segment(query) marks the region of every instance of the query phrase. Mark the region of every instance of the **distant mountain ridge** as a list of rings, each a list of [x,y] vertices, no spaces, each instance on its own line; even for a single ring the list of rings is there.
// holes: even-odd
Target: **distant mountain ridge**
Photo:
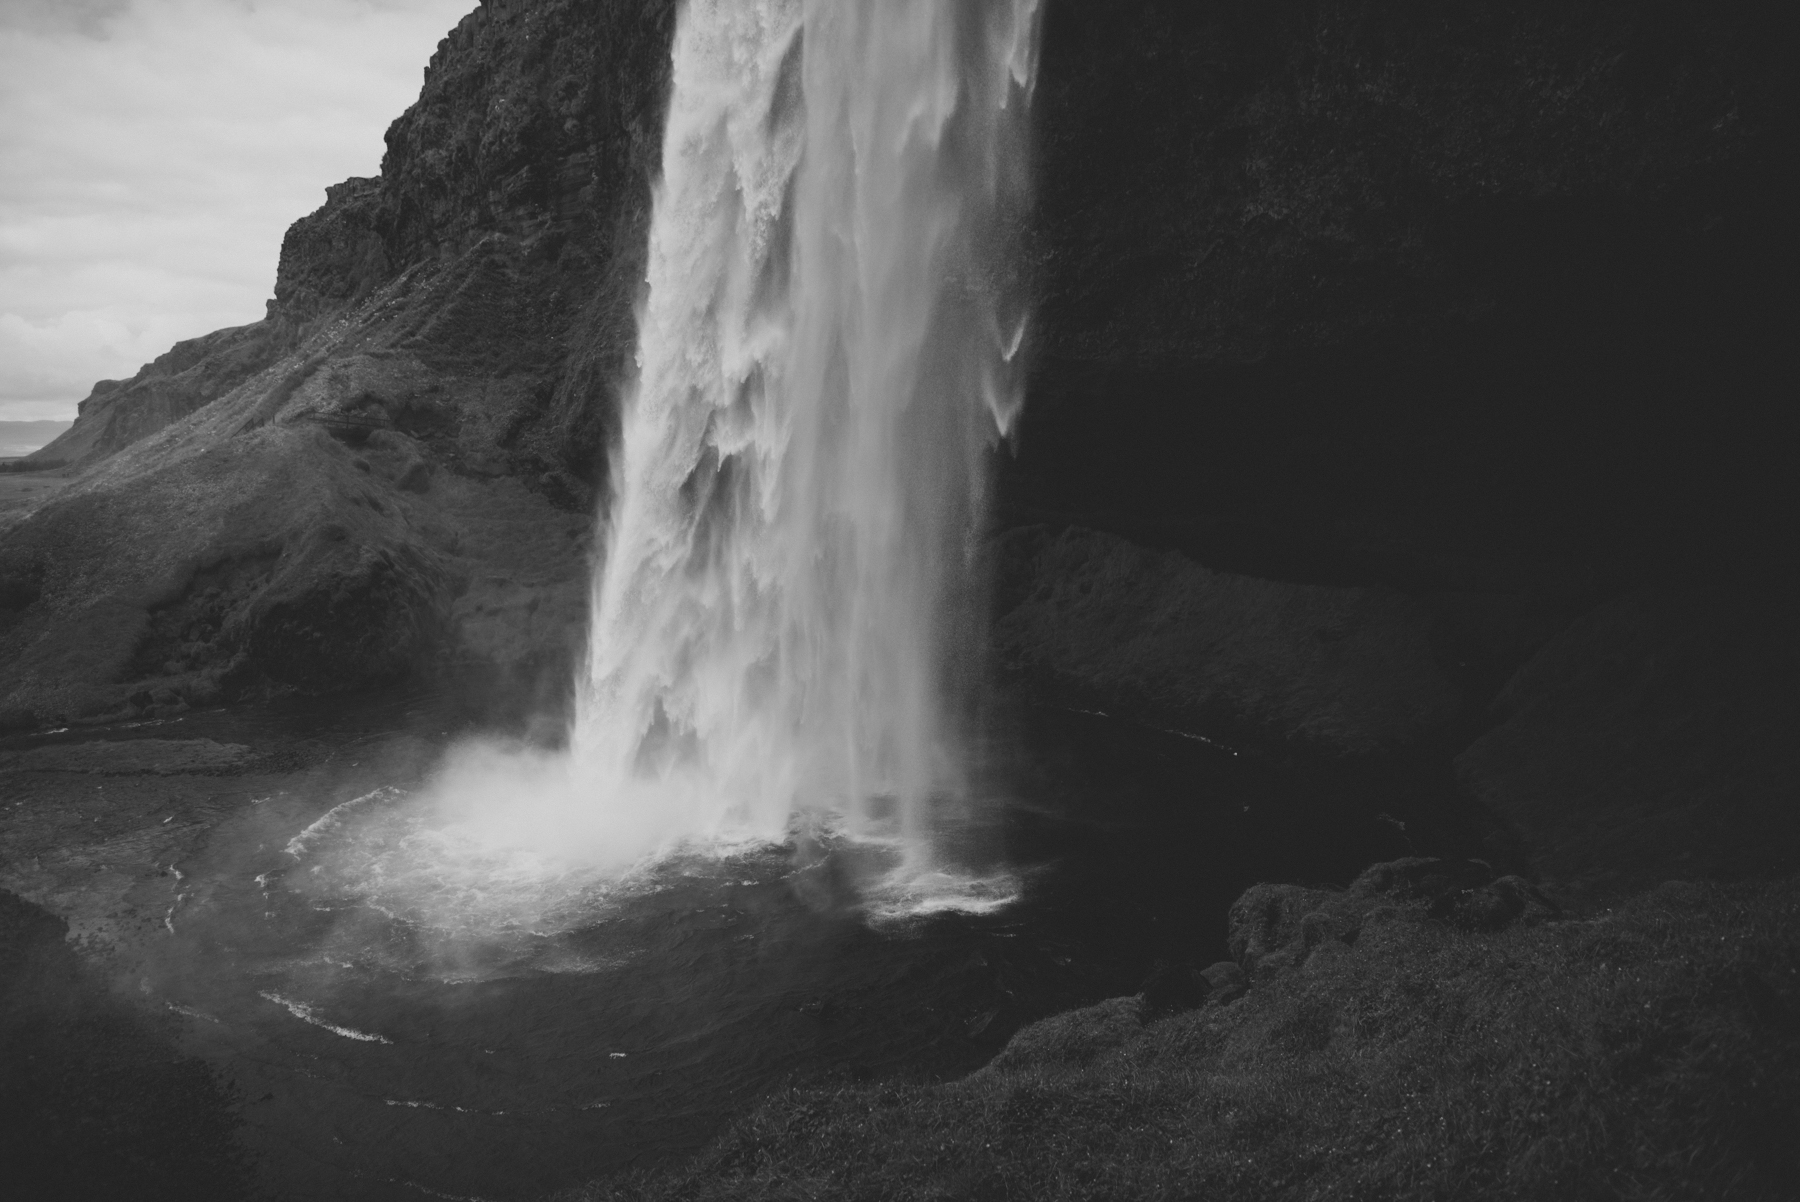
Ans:
[[[44,420],[22,421],[0,420],[0,458],[22,457],[33,453],[68,431],[73,423],[69,421]]]

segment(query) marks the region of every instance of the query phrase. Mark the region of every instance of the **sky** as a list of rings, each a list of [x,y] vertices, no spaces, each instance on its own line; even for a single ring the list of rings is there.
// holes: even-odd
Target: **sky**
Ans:
[[[386,126],[417,98],[424,67],[440,39],[478,0],[0,0],[0,420],[71,419],[96,380],[128,377],[179,340],[260,319],[273,288],[281,238],[288,224],[323,204],[325,187],[352,175],[378,175]]]

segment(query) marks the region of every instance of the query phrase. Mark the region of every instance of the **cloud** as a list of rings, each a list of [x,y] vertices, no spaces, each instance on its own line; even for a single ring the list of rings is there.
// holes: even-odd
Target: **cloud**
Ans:
[[[417,97],[422,70],[436,44],[476,0],[0,0],[0,419],[68,417],[96,379],[124,377],[180,339],[258,319],[272,290],[281,236],[291,221],[322,204],[324,187],[349,176],[378,173],[384,128]]]
[[[104,38],[106,21],[124,12],[129,6],[129,0],[0,0],[0,30],[16,29],[42,33],[76,33],[95,38]]]

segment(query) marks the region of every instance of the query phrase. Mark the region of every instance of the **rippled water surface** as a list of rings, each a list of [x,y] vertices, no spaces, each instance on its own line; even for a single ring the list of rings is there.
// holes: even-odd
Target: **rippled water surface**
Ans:
[[[1091,715],[1037,708],[1014,720],[991,823],[956,836],[1005,862],[1013,897],[967,895],[960,911],[879,890],[890,852],[822,830],[796,830],[785,844],[695,849],[603,877],[469,849],[416,808],[416,775],[384,785],[321,791],[305,773],[234,808],[171,870],[173,909],[133,976],[132,992],[179,1024],[185,1048],[206,1058],[241,1097],[242,1143],[272,1196],[289,1199],[525,1198],[698,1147],[757,1096],[788,1081],[963,1073],[986,1061],[1020,1025],[1049,1013],[1137,989],[1155,958],[1204,964],[1224,954],[1223,916],[1232,897],[1253,879],[1343,879],[1372,859],[1409,850],[1367,807],[1229,750]],[[400,705],[350,714],[314,708],[197,715],[155,728],[96,732],[103,738],[201,738],[260,745],[295,736],[366,773],[384,739],[426,744],[426,761],[450,738],[426,707]]]

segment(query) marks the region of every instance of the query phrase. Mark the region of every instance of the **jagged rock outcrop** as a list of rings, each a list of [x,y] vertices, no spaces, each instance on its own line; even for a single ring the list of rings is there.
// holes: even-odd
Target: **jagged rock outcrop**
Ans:
[[[364,298],[393,277],[395,260],[380,227],[383,214],[381,179],[353,178],[326,188],[327,202],[319,209],[293,223],[285,234],[278,264],[273,300],[269,303],[269,319],[305,329]]]

